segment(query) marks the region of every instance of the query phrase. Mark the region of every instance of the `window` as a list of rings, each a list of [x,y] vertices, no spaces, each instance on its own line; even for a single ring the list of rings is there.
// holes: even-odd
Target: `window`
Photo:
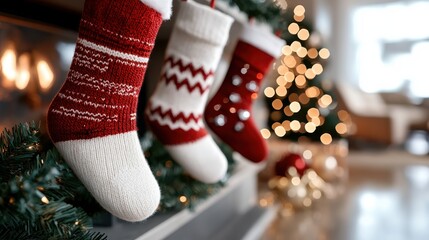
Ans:
[[[392,3],[362,6],[355,8],[352,15],[353,39],[356,49],[355,55],[356,63],[357,80],[361,89],[368,92],[386,92],[401,91],[405,92],[412,98],[429,98],[429,88],[427,87],[429,83],[429,27],[426,26],[429,21],[429,2],[397,2]]]

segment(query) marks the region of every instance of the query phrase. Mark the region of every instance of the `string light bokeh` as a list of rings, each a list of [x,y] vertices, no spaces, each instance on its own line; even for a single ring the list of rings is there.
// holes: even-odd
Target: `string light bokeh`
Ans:
[[[293,40],[288,42],[282,49],[282,55],[276,67],[278,75],[273,84],[265,88],[263,92],[267,99],[268,105],[271,110],[269,117],[269,127],[260,130],[262,135],[266,140],[273,136],[288,139],[290,133],[301,134],[303,138],[307,138],[311,134],[317,135],[318,141],[325,145],[331,144],[335,138],[346,136],[349,131],[349,119],[344,117],[345,113],[339,112],[336,108],[337,104],[333,96],[324,89],[323,80],[319,79],[324,72],[324,66],[331,55],[329,49],[320,46],[320,36],[308,29],[304,23],[305,17],[305,7],[302,5],[298,5],[293,8],[293,21],[288,25],[287,30]],[[336,122],[334,126],[327,126],[333,124],[332,121]],[[315,137],[310,137],[313,141]],[[332,118],[332,114],[336,117]],[[296,140],[301,140],[301,137]]]

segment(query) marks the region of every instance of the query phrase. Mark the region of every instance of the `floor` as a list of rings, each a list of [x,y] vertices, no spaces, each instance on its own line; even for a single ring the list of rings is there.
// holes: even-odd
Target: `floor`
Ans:
[[[261,240],[275,240],[279,239],[298,240],[398,240],[429,240],[429,156],[414,156],[399,150],[380,151],[369,152],[361,151],[349,153],[349,179],[346,192],[342,197],[335,200],[326,201],[308,210],[299,211],[289,216],[277,216],[262,236]]]

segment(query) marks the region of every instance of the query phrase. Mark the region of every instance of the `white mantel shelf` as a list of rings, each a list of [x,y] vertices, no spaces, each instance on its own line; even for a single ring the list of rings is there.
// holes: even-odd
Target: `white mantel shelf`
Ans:
[[[253,222],[262,221],[266,224],[274,215],[272,209],[259,209],[256,204],[257,200],[257,174],[264,166],[260,164],[256,164],[250,163],[238,155],[235,155],[236,160],[236,164],[234,172],[226,184],[221,190],[198,205],[192,210],[187,209],[173,213],[162,213],[156,214],[145,221],[137,223],[130,223],[114,219],[113,227],[96,227],[93,231],[104,232],[112,240],[131,240],[182,239],[202,239],[216,239],[216,236],[236,234],[245,231],[250,231],[250,229],[230,229],[234,222],[242,221],[240,225],[244,225],[243,218],[248,222],[247,225],[252,225]],[[240,235],[247,235],[253,232],[245,233]]]

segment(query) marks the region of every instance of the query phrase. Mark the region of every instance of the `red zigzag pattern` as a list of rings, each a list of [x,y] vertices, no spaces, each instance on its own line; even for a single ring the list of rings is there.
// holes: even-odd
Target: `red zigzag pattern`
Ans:
[[[183,81],[179,81],[178,77],[175,74],[170,77],[167,77],[167,75],[165,72],[162,76],[162,80],[165,80],[167,85],[168,84],[172,82],[175,85],[177,89],[180,89],[182,87],[186,87],[190,93],[194,91],[196,89],[198,89],[201,94],[201,95],[208,90],[209,90],[210,86],[204,87],[199,83],[196,83],[196,84],[192,86],[187,78],[182,80]]]
[[[170,108],[166,111],[164,113],[160,107],[153,108],[155,109],[150,108],[150,115],[154,116],[154,115],[158,114],[157,115],[161,116],[162,119],[168,118],[171,119],[173,123],[178,122],[176,121],[181,120],[187,124],[192,121],[194,121],[197,123],[201,120],[202,116],[202,114],[195,115],[191,114],[188,116],[184,116],[186,115],[182,112],[176,115],[174,115]]]
[[[184,64],[181,59],[178,59],[176,62],[171,55],[165,61],[165,65],[168,63],[170,63],[171,68],[178,66],[180,71],[183,72],[186,70],[190,71],[193,77],[194,77],[199,73],[202,75],[204,80],[213,75],[213,71],[211,69],[210,71],[206,73],[202,67],[196,68],[191,63],[184,65]]]
[[[180,58],[176,62],[171,55],[165,61],[165,65],[170,62],[170,68],[178,67],[181,73],[187,71],[191,73],[192,77],[196,77],[200,73],[205,82],[209,77],[213,76],[213,71],[210,70],[207,74],[202,67],[196,68],[190,63],[185,65]],[[173,76],[168,77],[165,71],[161,80],[165,80],[167,84],[173,83],[177,89],[183,88],[181,87],[186,87],[190,93],[197,89],[202,94],[209,90],[210,86],[205,87],[199,82],[195,83],[195,85],[191,85],[189,79],[185,78],[186,79],[179,79],[176,74],[171,75]]]

